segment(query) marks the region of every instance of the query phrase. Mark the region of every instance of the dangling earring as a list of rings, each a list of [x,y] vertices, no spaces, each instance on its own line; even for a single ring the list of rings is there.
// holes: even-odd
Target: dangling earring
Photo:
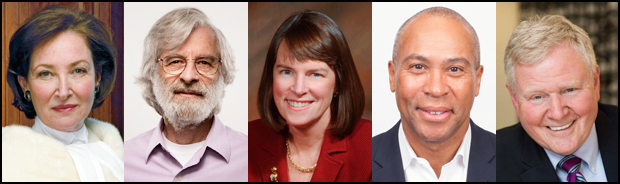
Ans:
[[[335,97],[333,98],[337,97],[338,93],[337,91],[336,94],[335,92],[333,97]]]
[[[29,103],[31,100],[31,95],[30,91],[26,91],[24,94],[24,96]]]
[[[95,89],[95,90],[96,95],[99,91],[99,87],[98,85]]]

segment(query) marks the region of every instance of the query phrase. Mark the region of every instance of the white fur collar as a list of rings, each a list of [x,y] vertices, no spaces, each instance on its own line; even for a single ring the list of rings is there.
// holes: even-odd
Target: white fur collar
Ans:
[[[79,181],[79,177],[74,165],[72,158],[62,143],[48,136],[34,132],[30,127],[19,125],[11,125],[2,128],[2,181]],[[123,160],[124,151],[123,146],[124,145],[118,130],[113,125],[90,118],[86,118],[85,124],[89,133],[89,142],[101,141],[105,143]],[[106,170],[104,174],[107,181],[115,180],[113,175]]]

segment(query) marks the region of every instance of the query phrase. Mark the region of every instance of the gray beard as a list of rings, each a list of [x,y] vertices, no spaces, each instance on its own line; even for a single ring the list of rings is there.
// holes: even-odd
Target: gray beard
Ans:
[[[224,91],[224,84],[220,77],[207,86],[200,82],[195,82],[190,85],[188,85],[178,80],[169,86],[165,84],[164,80],[159,77],[155,77],[153,88],[154,88],[155,97],[164,112],[164,116],[173,127],[175,131],[179,131],[187,127],[194,128],[201,124],[203,121],[211,116],[214,109],[221,101]],[[195,91],[204,95],[196,99],[184,98],[186,97],[175,96],[174,91],[183,89]]]

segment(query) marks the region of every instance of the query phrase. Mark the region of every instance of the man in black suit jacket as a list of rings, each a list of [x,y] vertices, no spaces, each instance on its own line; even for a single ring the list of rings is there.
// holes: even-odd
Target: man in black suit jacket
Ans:
[[[391,91],[395,93],[401,120],[390,130],[373,138],[373,181],[495,181],[495,135],[480,128],[469,118],[474,99],[479,93],[483,67],[480,63],[479,41],[474,29],[461,15],[450,9],[442,7],[432,7],[419,12],[404,23],[398,32],[392,60],[388,64]],[[442,173],[444,169],[451,172]]]
[[[401,123],[400,121],[388,131],[373,137],[372,142],[373,146],[372,151],[373,161],[372,165],[373,169],[372,181],[405,182],[404,170],[402,163],[398,141],[398,129]],[[483,182],[496,181],[496,157],[495,153],[496,149],[496,135],[479,127],[470,119],[470,123],[472,136],[468,170],[467,175],[467,182]]]
[[[529,181],[533,182],[548,181],[618,181],[618,107],[600,104],[600,71],[596,62],[590,39],[585,31],[562,16],[548,15],[543,17],[536,17],[520,23],[511,36],[505,55],[505,69],[508,79],[507,87],[520,122],[515,125],[498,130],[497,181]]]

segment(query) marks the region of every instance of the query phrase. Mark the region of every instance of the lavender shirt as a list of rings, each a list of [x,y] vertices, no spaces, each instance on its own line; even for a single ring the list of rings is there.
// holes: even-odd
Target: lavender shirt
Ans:
[[[203,145],[184,167],[167,151],[163,143],[163,139],[161,129],[163,126],[163,118],[160,122],[158,127],[141,134],[134,138],[124,143],[125,151],[124,155],[125,167],[125,181],[129,182],[134,181],[146,182],[149,181],[170,182],[187,181],[199,182],[206,181],[233,181],[248,182],[248,136],[239,132],[235,131],[224,125],[218,117],[214,115],[214,120],[209,133]]]

